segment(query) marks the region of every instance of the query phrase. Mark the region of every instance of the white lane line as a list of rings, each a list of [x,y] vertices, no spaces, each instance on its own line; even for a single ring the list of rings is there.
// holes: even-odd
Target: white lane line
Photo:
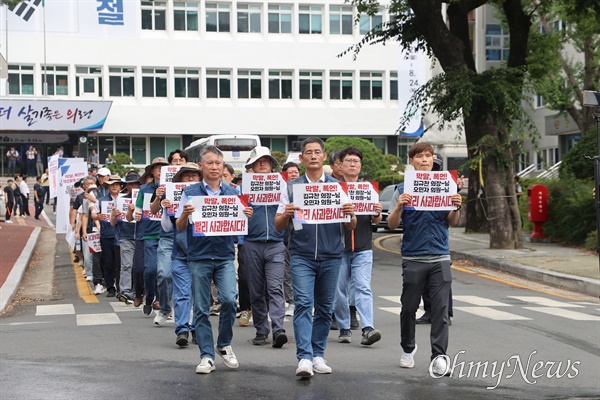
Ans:
[[[64,315],[71,315],[75,314],[75,312],[73,304],[60,304],[58,305],[38,305],[36,308],[36,316]]]
[[[401,303],[400,298],[400,296],[378,296],[378,297],[383,299],[386,300],[399,304]]]
[[[21,326],[25,325],[44,324],[55,323],[58,321],[33,321],[31,322],[19,322],[3,324],[0,324],[0,327],[5,326]]]
[[[124,303],[125,302],[110,302],[109,303],[113,309],[114,312],[127,312],[140,311],[140,309],[138,308],[133,307],[133,305]]]
[[[97,314],[82,314],[76,316],[77,320],[77,325],[80,326],[107,325],[108,324],[121,324],[121,321],[116,313],[99,313]]]
[[[454,307],[454,310],[458,310],[462,311],[482,317],[494,320],[504,321],[517,320],[530,320],[531,318],[524,317],[519,315],[497,310],[487,307]]]
[[[490,306],[507,307],[511,307],[512,305],[485,298],[477,296],[465,295],[455,295],[451,298],[456,301],[466,302],[467,303],[478,306]]]
[[[508,296],[506,297],[517,299],[527,303],[531,303],[536,304],[541,306],[554,307],[562,307],[579,308],[583,308],[583,306],[571,303],[561,302],[543,297],[529,296]]]
[[[556,307],[522,307],[526,309],[539,312],[568,319],[580,321],[600,321],[600,317],[598,316],[591,315]]]

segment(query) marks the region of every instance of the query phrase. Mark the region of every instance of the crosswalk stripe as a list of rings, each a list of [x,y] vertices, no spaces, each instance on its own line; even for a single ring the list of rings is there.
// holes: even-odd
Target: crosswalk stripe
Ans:
[[[494,320],[506,321],[513,320],[530,320],[531,318],[524,317],[519,315],[493,309],[489,307],[454,307],[454,310],[458,310],[486,318]]]
[[[579,321],[600,321],[600,317],[592,315],[582,313],[570,310],[566,310],[562,308],[552,307],[523,307],[526,309],[543,313],[551,315]]]
[[[477,296],[463,295],[453,295],[453,300],[464,302],[475,305],[480,306],[492,306],[511,307],[512,305],[485,298]]]
[[[125,302],[110,302],[109,303],[113,309],[114,312],[129,312],[140,311],[140,309],[138,308],[133,307],[133,305],[124,303]]]
[[[528,296],[508,296],[506,297],[517,299],[522,301],[526,303],[531,303],[543,306],[552,307],[563,307],[578,308],[582,308],[585,306],[569,303],[561,302],[550,299],[544,297]]]
[[[57,305],[38,305],[36,308],[36,316],[41,316],[62,315],[70,315],[75,314],[74,304],[59,304]]]
[[[379,309],[384,311],[392,313],[398,315],[400,315],[401,309],[401,307],[379,307]]]
[[[77,315],[77,325],[80,326],[107,325],[108,324],[121,324],[121,321],[116,313],[99,313],[95,314],[83,314]]]
[[[400,298],[400,296],[378,296],[379,298],[390,301],[396,303],[400,304],[401,303]]]

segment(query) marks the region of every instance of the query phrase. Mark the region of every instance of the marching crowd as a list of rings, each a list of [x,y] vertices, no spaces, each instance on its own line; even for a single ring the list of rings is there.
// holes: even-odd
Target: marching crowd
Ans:
[[[215,370],[215,354],[219,355],[228,368],[239,368],[239,362],[232,348],[233,327],[238,316],[240,326],[247,326],[251,318],[256,332],[252,344],[281,348],[288,342],[290,333],[285,330],[284,316],[292,316],[297,360],[296,375],[302,377],[332,373],[324,357],[330,329],[339,329],[339,343],[351,343],[353,329],[362,328],[360,343],[368,347],[379,341],[383,335],[374,327],[371,273],[373,261],[371,225],[381,222],[382,205],[377,203],[373,215],[356,215],[352,203],[343,204],[342,211],[348,222],[336,223],[298,224],[293,215],[301,208],[294,201],[292,187],[297,184],[359,181],[363,156],[361,150],[352,146],[330,153],[331,176],[322,168],[327,157],[322,139],[310,137],[302,143],[300,159],[306,171],[302,176],[298,164],[287,163],[281,168],[288,173],[288,184],[278,204],[245,206],[243,212],[248,219],[248,234],[244,236],[195,235],[191,221],[195,209],[191,199],[198,196],[221,196],[243,194],[240,186],[233,183],[233,168],[224,163],[221,151],[212,145],[202,148],[198,163],[191,162],[186,151],[174,150],[167,158],[157,157],[145,169],[142,175],[131,169],[123,179],[104,166],[80,182],[82,193],[75,198],[70,213],[70,223],[78,242],[76,260],[81,262],[86,280],[92,283],[95,294],[116,297],[123,302],[139,308],[159,326],[174,319],[176,346],[187,347],[190,341],[198,345],[201,357],[195,373],[207,374]],[[404,226],[401,331],[402,355],[399,366],[406,368],[414,367],[416,312],[422,293],[431,297],[432,365],[436,373],[446,372],[451,278],[447,228],[458,221],[461,199],[459,194],[452,195],[453,211],[417,211],[403,208],[412,198],[399,187],[392,202],[388,222],[392,228],[402,219]],[[176,213],[170,217],[166,211],[173,205],[160,182],[162,168],[170,165],[181,166],[172,181],[186,183]],[[254,149],[246,163],[246,172],[270,173],[280,166],[268,148],[260,146]],[[409,151],[410,162],[416,170],[430,171],[434,166],[434,149],[426,143],[418,143]],[[116,206],[109,211],[101,204],[116,201],[120,197],[131,199],[124,216]],[[90,251],[88,236],[99,232],[101,251]],[[214,339],[209,315],[218,315],[218,335]],[[148,213],[162,217],[148,220]],[[151,197],[149,210],[144,198]]]

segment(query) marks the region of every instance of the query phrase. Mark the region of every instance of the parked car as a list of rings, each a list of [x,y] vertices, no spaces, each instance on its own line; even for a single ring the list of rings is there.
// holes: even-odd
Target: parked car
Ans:
[[[386,230],[389,230],[387,223],[388,213],[392,197],[395,191],[396,185],[388,185],[381,191],[379,196],[379,200],[382,205],[382,218],[378,225],[372,224],[372,231],[376,233],[380,227]],[[399,225],[394,231],[402,231],[402,220]]]

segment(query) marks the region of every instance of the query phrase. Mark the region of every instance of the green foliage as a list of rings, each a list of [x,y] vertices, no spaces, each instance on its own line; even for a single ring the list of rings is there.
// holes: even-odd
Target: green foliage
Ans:
[[[589,233],[585,243],[585,247],[586,249],[595,251],[598,247],[598,232],[597,230],[593,230],[593,231]]]
[[[1,0],[0,2],[0,6],[1,4],[5,4],[11,7],[15,6],[21,2],[21,0]]]
[[[597,139],[596,127],[589,129],[569,152],[562,157],[562,161],[559,172],[561,177],[565,175],[573,175],[575,178],[583,180],[594,180],[594,172],[593,161],[584,157],[585,156],[593,157],[593,156],[597,155]]]
[[[111,171],[112,174],[119,174],[123,179],[129,170],[136,169],[130,166],[134,161],[128,154],[124,153],[116,153],[113,157],[114,163],[108,164],[107,166]]]
[[[277,171],[281,171],[281,169],[287,158],[286,154],[278,151],[272,151],[271,154],[278,162],[279,166],[278,165]]]
[[[363,154],[362,167],[361,171],[363,179],[369,181],[377,181],[384,176],[391,175],[391,164],[384,158],[380,149],[375,146],[372,142],[364,139],[353,137],[344,137],[338,136],[329,138],[325,144],[325,149],[328,153],[333,150],[342,149],[348,146],[354,146],[361,150]]]
[[[390,163],[393,169],[395,165],[395,171],[403,171],[405,170],[405,166],[401,158],[391,154],[386,154],[383,156],[386,161]]]
[[[549,221],[544,224],[544,232],[550,236],[553,240],[567,244],[584,245],[590,233],[596,230],[596,219],[594,203],[592,194],[593,184],[590,182],[584,182],[567,175],[558,180],[549,181],[547,185],[549,189]]]

